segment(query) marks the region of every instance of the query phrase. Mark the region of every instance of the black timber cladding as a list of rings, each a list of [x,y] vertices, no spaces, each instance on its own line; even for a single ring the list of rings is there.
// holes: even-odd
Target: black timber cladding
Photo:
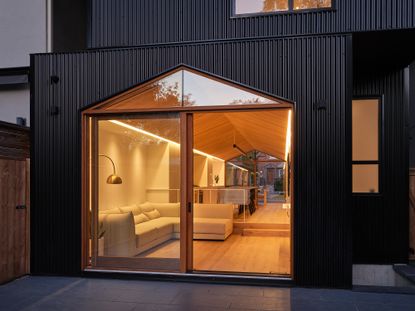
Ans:
[[[382,155],[380,181],[382,190],[380,194],[354,195],[352,200],[353,212],[353,262],[357,264],[387,264],[408,262],[409,236],[409,185],[408,124],[408,103],[405,94],[408,91],[405,86],[408,72],[402,69],[384,73],[374,72],[354,78],[354,97],[381,97],[382,105],[383,147],[381,151]]]
[[[33,273],[80,274],[81,228],[81,150],[80,109],[135,85],[181,63],[186,64],[261,90],[296,101],[296,122],[298,126],[295,136],[295,191],[294,232],[294,276],[296,284],[303,285],[346,287],[351,286],[352,250],[351,193],[349,126],[351,95],[351,37],[346,35],[230,42],[208,44],[188,44],[157,47],[106,50],[67,54],[33,55],[31,61],[33,75],[32,92],[33,165],[32,174],[32,224],[32,257],[31,268]],[[315,102],[326,102],[326,109],[315,110]],[[51,76],[59,77],[58,83],[51,83]],[[58,111],[57,115],[50,114]]]
[[[57,1],[53,1],[52,8],[52,25],[53,30],[51,34],[52,38],[52,52],[68,52],[83,49],[87,47],[87,30],[88,14],[87,9],[89,0],[61,0]]]
[[[266,14],[253,15],[248,17],[233,17],[233,0],[90,0],[89,17],[89,31],[88,48],[131,46],[159,43],[204,40],[290,36],[297,35],[338,33],[415,28],[415,1],[411,0],[334,0],[334,9],[302,12]]]

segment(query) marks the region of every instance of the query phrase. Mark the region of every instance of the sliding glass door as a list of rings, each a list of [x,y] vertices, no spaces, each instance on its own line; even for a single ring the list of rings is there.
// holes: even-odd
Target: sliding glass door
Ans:
[[[252,110],[238,111],[194,112],[193,117],[193,226],[193,270],[200,272],[221,273],[253,274],[287,276],[291,274],[291,210],[290,177],[291,127],[291,109]]]
[[[125,117],[93,118],[90,123],[90,151],[89,164],[91,196],[90,207],[91,218],[90,231],[90,264],[95,267],[125,268],[139,270],[158,270],[179,271],[180,267],[180,164],[180,119],[178,113],[159,113],[157,114],[143,114]]]

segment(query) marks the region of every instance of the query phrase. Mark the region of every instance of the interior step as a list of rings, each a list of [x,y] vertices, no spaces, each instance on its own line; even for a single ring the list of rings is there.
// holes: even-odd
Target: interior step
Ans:
[[[282,237],[290,237],[290,230],[288,229],[243,229],[242,231],[242,235],[245,236],[257,236]]]
[[[289,230],[290,228],[290,224],[284,224],[264,223],[251,223],[235,222],[234,224],[234,228],[247,229],[266,229],[285,230]]]

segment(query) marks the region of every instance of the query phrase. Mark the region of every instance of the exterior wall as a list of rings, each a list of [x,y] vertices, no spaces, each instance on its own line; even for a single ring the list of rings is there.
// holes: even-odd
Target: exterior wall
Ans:
[[[32,197],[33,202],[32,221],[32,260],[31,265],[33,273],[80,274],[81,230],[81,142],[80,109],[133,86],[181,63],[187,64],[273,94],[294,100],[296,104],[295,163],[294,254],[294,277],[296,284],[319,286],[350,287],[352,282],[351,207],[350,201],[351,183],[349,162],[351,158],[350,144],[348,140],[351,99],[351,37],[346,35],[266,40],[253,40],[204,44],[189,44],[117,50],[105,50],[68,54],[32,55],[31,69],[33,73],[32,94],[33,140],[33,162]],[[61,79],[55,84],[50,84],[50,75],[56,75]],[[315,102],[325,102],[325,109],[316,109]],[[51,108],[59,107],[59,115],[51,115]]]
[[[52,33],[52,50],[55,52],[61,52],[78,51],[86,48],[87,28],[87,4],[90,0],[60,0],[58,1],[48,0],[53,2],[52,9],[53,20],[52,22],[53,26]]]
[[[383,137],[381,153],[380,180],[382,190],[379,195],[353,195],[353,262],[359,264],[383,264],[402,263],[408,261],[409,231],[408,218],[409,192],[408,167],[409,163],[408,154],[408,138],[407,127],[408,103],[405,95],[407,91],[405,87],[405,70],[398,70],[387,73],[375,73],[355,78],[354,85],[354,96],[358,97],[371,96],[383,96]]]
[[[47,30],[48,25],[47,0],[2,0],[0,3],[0,40],[1,44],[0,53],[0,68],[21,67],[25,67],[29,66],[30,60],[29,53],[47,52],[48,41]],[[28,126],[30,123],[30,92],[28,86],[0,86],[0,120],[12,123],[16,123],[16,118],[21,117],[26,118]]]
[[[410,178],[409,183],[409,198],[410,196],[409,205],[409,218],[410,236],[409,240],[410,248],[410,260],[415,260],[415,138],[414,140],[415,132],[415,67],[415,63],[410,64],[409,93],[409,112],[408,116],[409,122],[409,166],[410,170],[409,174]]]
[[[67,51],[78,50],[86,47],[86,0],[62,0],[58,1],[46,0],[0,0],[0,68],[23,67],[29,67],[31,53],[43,53],[52,51]],[[0,85],[0,120],[15,123],[17,117],[26,118],[26,125],[30,125],[30,93],[28,85]]]
[[[0,68],[29,66],[30,60],[29,53],[36,53],[47,52],[47,0],[2,0],[0,3],[0,40],[1,44],[0,55]]]
[[[404,278],[395,272],[392,265],[353,265],[353,285],[362,286],[383,286],[410,287],[414,285],[408,280]]]
[[[26,119],[26,126],[30,126],[30,90],[29,86],[24,85],[20,86],[9,86],[6,88],[0,88],[0,120],[11,123],[16,123],[16,118],[21,117]]]
[[[335,4],[333,10],[269,14],[246,17],[232,17],[232,10],[233,0],[205,0],[201,1],[189,0],[91,0],[90,9],[90,25],[88,46],[92,48],[105,47],[134,46],[146,44],[202,40],[269,37],[316,34],[345,33],[360,31],[387,30],[409,28],[415,28],[415,2],[411,0],[332,0]]]

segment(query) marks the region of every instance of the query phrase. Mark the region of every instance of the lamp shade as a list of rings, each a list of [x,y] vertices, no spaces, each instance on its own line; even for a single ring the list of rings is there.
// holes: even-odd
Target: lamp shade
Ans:
[[[107,184],[122,184],[122,181],[121,177],[118,176],[114,174],[110,174],[112,175],[108,176],[107,180]]]

